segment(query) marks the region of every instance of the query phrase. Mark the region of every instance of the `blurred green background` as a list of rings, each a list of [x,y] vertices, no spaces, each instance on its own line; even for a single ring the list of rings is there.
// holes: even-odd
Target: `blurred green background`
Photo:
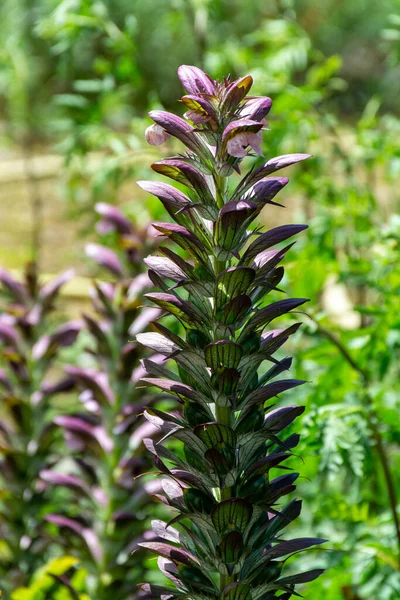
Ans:
[[[144,141],[148,110],[159,107],[183,113],[176,99],[182,94],[176,72],[181,63],[200,65],[215,78],[251,74],[255,80],[254,93],[271,96],[274,103],[263,148],[266,157],[293,152],[311,152],[315,158],[291,173],[292,182],[283,195],[287,210],[267,209],[262,216],[267,226],[304,219],[310,227],[289,258],[286,287],[290,293],[311,298],[302,334],[296,340],[296,375],[312,382],[292,395],[308,406],[302,425],[302,481],[297,495],[304,498],[304,514],[297,532],[329,538],[330,542],[317,559],[329,568],[325,576],[307,587],[305,598],[332,600],[395,600],[400,598],[400,531],[398,522],[400,511],[400,392],[399,369],[400,347],[400,185],[400,2],[396,0],[281,0],[96,0],[2,0],[0,10],[0,264],[18,273],[29,258],[36,258],[45,276],[73,265],[81,276],[66,291],[73,300],[68,309],[75,314],[86,301],[88,268],[81,254],[86,241],[93,238],[93,205],[100,200],[117,204],[138,226],[163,216],[161,208],[134,185],[135,179],[152,178],[149,165],[159,154],[168,155],[170,148],[150,149]],[[309,553],[302,560],[310,564],[317,558]]]

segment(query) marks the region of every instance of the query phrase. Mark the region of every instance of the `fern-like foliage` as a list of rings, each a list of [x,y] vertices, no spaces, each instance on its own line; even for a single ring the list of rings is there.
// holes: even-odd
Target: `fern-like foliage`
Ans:
[[[279,170],[308,158],[307,153],[275,157],[250,170],[234,188],[227,180],[253,150],[260,154],[261,133],[272,102],[269,98],[248,96],[253,81],[249,75],[235,81],[216,82],[196,67],[181,66],[178,73],[187,94],[180,100],[187,107],[186,120],[167,112],[154,111],[149,114],[155,122],[146,132],[148,142],[158,145],[172,135],[186,145],[187,153],[152,164],[153,170],[187,187],[187,195],[165,183],[139,182],[141,187],[159,198],[175,223],[158,223],[153,227],[181,248],[180,253],[161,247],[161,256],[148,257],[149,277],[162,292],[147,294],[147,298],[182,323],[186,336],[180,337],[159,322],[154,323],[155,331],[137,336],[140,342],[176,362],[177,371],[145,359],[144,364],[148,374],[143,381],[177,398],[182,405],[182,414],[148,409],[145,417],[165,434],[161,443],[147,442],[160,473],[167,475],[160,500],[178,512],[169,524],[154,522],[154,530],[164,541],[141,544],[159,554],[159,567],[175,587],[141,584],[142,590],[171,598],[243,600],[287,599],[296,594],[295,586],[312,580],[322,573],[318,568],[305,573],[282,572],[286,557],[322,542],[319,538],[288,539],[282,530],[300,514],[301,502],[295,499],[283,507],[278,501],[294,490],[298,474],[283,467],[300,438],[297,434],[288,435],[283,432],[305,409],[300,406],[273,407],[273,397],[305,382],[278,378],[291,366],[291,358],[277,359],[273,355],[299,327],[298,322],[283,329],[270,328],[275,320],[302,305],[306,299],[283,299],[265,305],[265,295],[277,289],[285,273],[280,263],[292,244],[273,249],[307,227],[303,225],[284,225],[263,233],[250,227],[265,205],[276,204],[274,197],[289,181],[283,177],[267,177]],[[163,443],[171,438],[183,443],[183,449],[170,448]],[[284,474],[276,477],[276,468],[285,468]]]

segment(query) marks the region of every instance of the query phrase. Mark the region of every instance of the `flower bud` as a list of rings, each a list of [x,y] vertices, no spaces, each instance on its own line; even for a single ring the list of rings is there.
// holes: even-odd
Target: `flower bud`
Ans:
[[[170,136],[161,126],[157,124],[153,124],[146,129],[145,134],[146,139],[149,144],[154,146],[158,146],[162,144],[167,141]]]

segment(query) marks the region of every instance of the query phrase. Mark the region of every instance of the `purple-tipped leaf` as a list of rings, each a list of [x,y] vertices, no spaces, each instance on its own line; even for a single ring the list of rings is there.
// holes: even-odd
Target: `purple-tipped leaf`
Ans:
[[[111,452],[114,446],[113,440],[108,435],[105,429],[100,425],[96,425],[92,424],[80,417],[59,415],[54,418],[54,423],[63,429],[72,432],[79,437],[87,438],[89,440],[93,440],[101,447],[103,451],[107,453]]]
[[[0,268],[0,282],[7,288],[14,298],[17,303],[24,305],[27,300],[27,295],[24,287],[21,283],[17,281],[4,269]]]
[[[57,295],[62,287],[67,283],[74,277],[75,273],[76,272],[72,269],[66,271],[56,278],[46,284],[40,289],[39,296],[42,306],[46,309],[50,308],[54,299]]]
[[[19,335],[16,329],[4,319],[2,321],[0,318],[0,343],[6,344],[11,346],[15,348],[18,346],[19,340]]]
[[[168,177],[186,186],[191,189],[197,194],[199,201],[209,206],[213,206],[215,202],[208,185],[207,181],[201,172],[190,164],[181,160],[175,159],[166,159],[152,164],[152,168],[155,172]],[[180,210],[185,207],[181,206]]]
[[[256,184],[246,193],[245,197],[250,200],[256,203],[260,209],[267,204],[270,204],[278,206],[283,206],[271,200],[287,185],[289,180],[285,177],[276,177],[274,178],[268,178],[262,180]]]
[[[113,274],[122,277],[124,273],[122,265],[116,253],[110,249],[106,247],[99,244],[89,243],[85,247],[86,255],[94,260],[101,266],[109,270]]]
[[[55,486],[59,486],[66,487],[77,490],[85,494],[86,496],[91,497],[91,492],[90,488],[87,483],[80,478],[76,476],[67,474],[63,474],[47,469],[43,469],[45,470],[40,471],[40,478],[47,483]]]
[[[291,553],[305,550],[315,545],[319,545],[324,543],[328,540],[319,538],[299,538],[297,539],[281,542],[265,552],[263,557],[263,561],[276,559]]]
[[[221,248],[228,250],[237,249],[238,239],[242,234],[248,223],[252,220],[252,216],[256,213],[257,207],[255,203],[244,200],[236,202],[229,202],[223,206],[219,212],[215,228],[214,238],[217,245]]]
[[[189,566],[193,566],[200,565],[198,558],[186,551],[171,545],[160,542],[143,542],[138,545],[142,547],[151,550],[156,553],[162,556],[175,562]]]
[[[93,529],[84,527],[80,522],[62,515],[54,514],[49,514],[45,516],[46,521],[52,523],[61,528],[65,528],[70,530],[84,539],[88,548],[96,562],[101,562],[103,555],[103,551],[96,533],[95,533]]]
[[[133,232],[132,225],[124,215],[115,207],[110,204],[101,202],[96,204],[95,205],[95,211],[102,217],[102,221],[99,224],[99,226],[101,233],[106,233],[114,230],[121,234],[132,234]]]
[[[218,119],[214,108],[211,102],[209,102],[206,98],[199,95],[186,95],[181,98],[181,102],[189,109],[185,116],[187,118],[191,119],[196,125],[201,124],[207,122],[211,119]]]
[[[251,75],[247,75],[229,84],[225,91],[221,104],[221,112],[229,111],[235,110],[251,89],[253,82]]]
[[[155,351],[167,355],[172,354],[182,349],[176,344],[171,340],[167,338],[161,334],[156,332],[148,332],[146,333],[138,334],[136,337],[137,341],[145,346],[150,348]]]
[[[178,318],[186,322],[191,323],[201,322],[203,318],[200,312],[195,308],[193,304],[185,301],[174,295],[165,293],[151,293],[144,296],[156,304],[160,307],[160,308],[169,312]]]
[[[314,569],[309,571],[294,575],[288,576],[289,577],[280,578],[277,582],[277,584],[286,585],[290,585],[307,583],[315,580],[325,572],[325,569]]]
[[[293,379],[288,379],[271,383],[265,386],[259,388],[246,397],[243,407],[245,410],[252,405],[265,402],[285,391],[304,384],[305,381]],[[271,416],[269,422],[268,418],[274,411],[268,414],[265,420],[265,425],[268,426],[267,421],[272,429],[280,422],[280,418],[290,412],[290,414],[295,414],[292,420],[297,416],[304,412],[304,407],[292,407],[283,407],[276,411],[282,411],[282,413],[278,412],[277,414]],[[287,426],[285,424],[282,428]]]
[[[253,170],[240,182],[235,191],[232,199],[236,199],[242,197],[245,192],[260,180],[281,169],[292,165],[311,157],[313,155],[307,154],[299,154],[291,154],[275,157],[267,161],[257,168]]]
[[[196,235],[188,229],[180,225],[172,223],[156,223],[154,226],[159,232],[171,238],[175,242],[185,249],[194,249],[196,252],[205,253],[204,247],[202,243]]]
[[[193,127],[183,119],[171,113],[165,111],[155,110],[149,113],[150,118],[151,118],[170,135],[177,138],[186,146],[195,153],[198,152],[204,155],[205,148],[206,148],[201,140],[197,135]]]
[[[241,260],[244,263],[249,263],[258,255],[272,246],[286,240],[291,237],[304,230],[309,226],[305,225],[283,225],[270,230],[258,236],[256,240],[249,245]]]
[[[82,369],[78,367],[70,366],[66,366],[65,370],[68,374],[76,379],[80,383],[82,387],[87,388],[91,390],[95,399],[101,403],[105,403],[114,404],[114,393],[111,387],[106,373],[95,371],[91,369]]]
[[[264,327],[273,320],[297,308],[309,300],[308,299],[298,298],[292,298],[275,302],[257,311],[256,312],[246,325],[240,336],[239,340],[245,338],[248,333],[254,330]]]
[[[154,256],[150,256],[144,259],[144,263],[151,269],[155,271],[159,276],[163,278],[170,279],[175,282],[179,282],[184,281],[187,277],[187,273],[180,268],[176,263],[169,258],[165,257]]]
[[[144,382],[159,388],[160,390],[166,391],[179,397],[179,398],[183,397],[194,401],[198,401],[199,396],[198,392],[191,387],[183,383],[178,382],[173,380],[162,379],[158,378],[148,378],[146,377],[141,380]]]
[[[297,417],[304,413],[305,407],[303,406],[284,406],[272,410],[268,412],[264,420],[264,428],[265,428],[272,432],[278,432],[290,425]],[[296,385],[301,385],[307,382],[303,381],[289,380],[294,382],[291,387],[296,387]]]
[[[169,184],[150,181],[138,181],[137,185],[141,188],[154,196],[158,197],[171,217],[177,220],[177,222],[185,222],[186,219],[177,215],[179,211],[192,205],[191,200],[181,192]]]
[[[216,90],[214,82],[209,76],[196,66],[185,65],[181,65],[178,70],[178,76],[183,86],[189,93],[194,95],[205,94],[212,96],[215,94]]]
[[[74,344],[82,328],[82,321],[71,321],[59,327],[53,334],[42,336],[32,348],[32,356],[35,360],[39,360],[43,358],[51,357],[60,347],[67,347]]]
[[[272,102],[271,98],[267,97],[255,97],[246,101],[245,105],[241,110],[241,116],[248,119],[255,121],[262,121],[270,111],[272,106]]]
[[[169,526],[164,522],[160,520],[152,520],[151,525],[153,532],[159,537],[168,541],[176,543],[180,543],[180,534],[178,530],[171,526]]]

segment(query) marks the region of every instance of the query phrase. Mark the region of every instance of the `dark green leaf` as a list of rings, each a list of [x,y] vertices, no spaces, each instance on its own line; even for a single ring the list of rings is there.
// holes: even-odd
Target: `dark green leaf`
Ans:
[[[254,269],[247,267],[233,267],[219,274],[217,281],[215,300],[217,308],[221,307],[233,298],[247,292],[255,277],[255,273]]]
[[[221,341],[213,342],[205,347],[205,359],[208,367],[215,371],[220,368],[224,367],[229,368],[237,368],[242,356],[242,350],[241,346],[231,341],[225,340],[226,341],[219,340]]]
[[[218,504],[212,511],[211,515],[215,528],[220,535],[224,534],[229,531],[239,531],[243,533],[251,518],[253,510],[251,504],[243,498],[232,498]]]

